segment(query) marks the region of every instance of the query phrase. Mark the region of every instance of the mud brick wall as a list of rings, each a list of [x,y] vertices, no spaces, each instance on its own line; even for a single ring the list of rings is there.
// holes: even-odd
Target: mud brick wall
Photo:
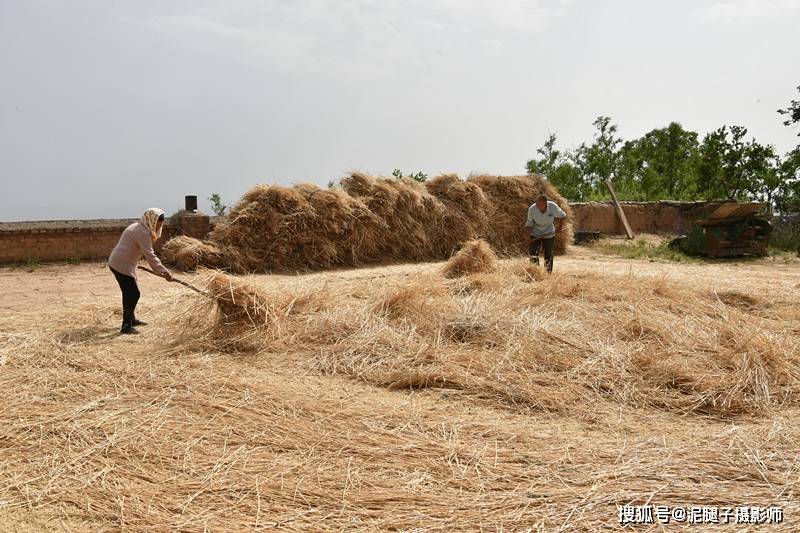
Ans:
[[[30,261],[94,260],[107,258],[123,230],[137,219],[82,220],[0,223],[0,264],[19,263]],[[686,233],[695,219],[705,216],[721,202],[621,202],[632,230],[636,233],[673,234]],[[598,231],[607,235],[624,235],[624,229],[616,214],[613,204],[609,202],[571,203],[574,216],[574,224],[577,231]],[[161,239],[157,242],[155,248],[158,253],[161,245],[174,235],[183,234],[201,239],[205,238],[221,217],[209,217],[200,213],[182,212],[168,220]],[[525,214],[521,212],[520,217],[524,221]]]
[[[659,201],[657,202],[620,202],[620,203],[633,232],[668,235],[684,234],[688,232],[694,220],[704,217],[723,202],[716,201],[708,202],[687,202]],[[625,230],[616,213],[613,203],[609,202],[570,203],[574,214],[574,226],[577,231],[597,231],[607,235],[625,235]]]
[[[43,261],[95,260],[107,258],[125,228],[138,219],[78,220],[0,223],[0,264],[21,263],[29,261]],[[161,238],[155,245],[156,253],[168,239],[178,234],[184,234],[202,239],[206,237],[217,221],[217,217],[210,218],[201,214],[191,213],[172,218],[165,224]]]

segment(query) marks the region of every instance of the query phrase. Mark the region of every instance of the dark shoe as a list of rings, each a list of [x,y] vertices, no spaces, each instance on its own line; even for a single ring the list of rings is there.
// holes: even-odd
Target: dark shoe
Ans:
[[[121,334],[141,334],[138,330],[131,326],[127,326],[129,327],[123,327],[121,330]]]
[[[149,324],[146,322],[138,319],[134,319],[133,324],[133,326],[146,326]]]
[[[537,257],[530,257],[530,262],[533,264],[538,266],[539,264],[539,258]]]

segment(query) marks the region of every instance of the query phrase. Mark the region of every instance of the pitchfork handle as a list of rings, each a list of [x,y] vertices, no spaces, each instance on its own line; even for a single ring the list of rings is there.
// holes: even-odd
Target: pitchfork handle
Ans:
[[[206,296],[208,296],[207,293],[196,287],[188,283],[173,276],[172,281],[176,282],[188,288]],[[152,270],[146,267],[139,265],[138,268],[159,277],[163,277]]]

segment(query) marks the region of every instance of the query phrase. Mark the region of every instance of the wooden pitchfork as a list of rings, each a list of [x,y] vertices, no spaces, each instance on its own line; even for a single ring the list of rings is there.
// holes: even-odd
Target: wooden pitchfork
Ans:
[[[207,292],[200,289],[189,283],[177,278],[173,276],[173,281],[178,283],[194,291],[207,297],[212,298]],[[152,270],[146,267],[139,265],[138,267],[139,269],[150,273],[160,278],[164,278]]]

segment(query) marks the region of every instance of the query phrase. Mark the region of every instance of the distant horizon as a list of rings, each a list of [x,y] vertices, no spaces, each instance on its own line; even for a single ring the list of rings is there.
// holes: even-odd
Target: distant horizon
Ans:
[[[148,205],[112,204],[33,205],[13,205],[0,207],[0,222],[40,222],[66,220],[125,219],[139,218],[148,207],[157,207],[163,209],[168,217],[183,209],[186,195],[196,195],[198,200],[198,210],[209,215],[214,215],[212,204],[207,198],[216,191],[210,191],[204,195],[190,190],[184,195],[175,196],[175,199],[163,200],[156,199]],[[233,198],[222,197],[223,204],[230,208],[251,188],[261,184],[289,186],[305,183],[315,183],[324,189],[331,179],[337,181],[351,172],[364,172],[373,176],[392,177],[392,171],[376,173],[353,169],[342,173],[336,178],[316,180],[297,180],[293,181],[279,180],[272,182],[262,180],[253,182]],[[508,172],[472,171],[465,174],[457,174],[463,179],[476,174],[511,175],[526,175],[524,169],[518,172]],[[430,178],[443,174],[452,174],[453,172],[430,173],[422,169],[414,168],[401,171],[412,172],[420,171],[427,174]],[[720,201],[724,198],[697,199],[697,201]],[[570,202],[580,201],[568,198]]]
[[[791,67],[800,64],[800,0],[676,0],[667,4],[623,0],[611,3],[582,0],[441,0],[380,3],[363,0],[280,1],[276,0],[199,0],[102,2],[94,0],[20,2],[0,0],[0,65],[5,77],[0,89],[0,221],[106,218],[133,218],[154,204],[170,213],[182,207],[184,194],[197,194],[202,211],[211,211],[206,198],[216,191],[229,206],[256,183],[292,184],[312,181],[322,186],[354,169],[389,176],[395,167],[407,172],[520,174],[550,133],[556,133],[562,150],[591,142],[595,117],[610,116],[623,139],[632,139],[674,121],[702,136],[724,125],[742,125],[762,144],[772,144],[781,156],[798,144],[797,129],[784,126],[777,111],[797,96],[798,77]]]

